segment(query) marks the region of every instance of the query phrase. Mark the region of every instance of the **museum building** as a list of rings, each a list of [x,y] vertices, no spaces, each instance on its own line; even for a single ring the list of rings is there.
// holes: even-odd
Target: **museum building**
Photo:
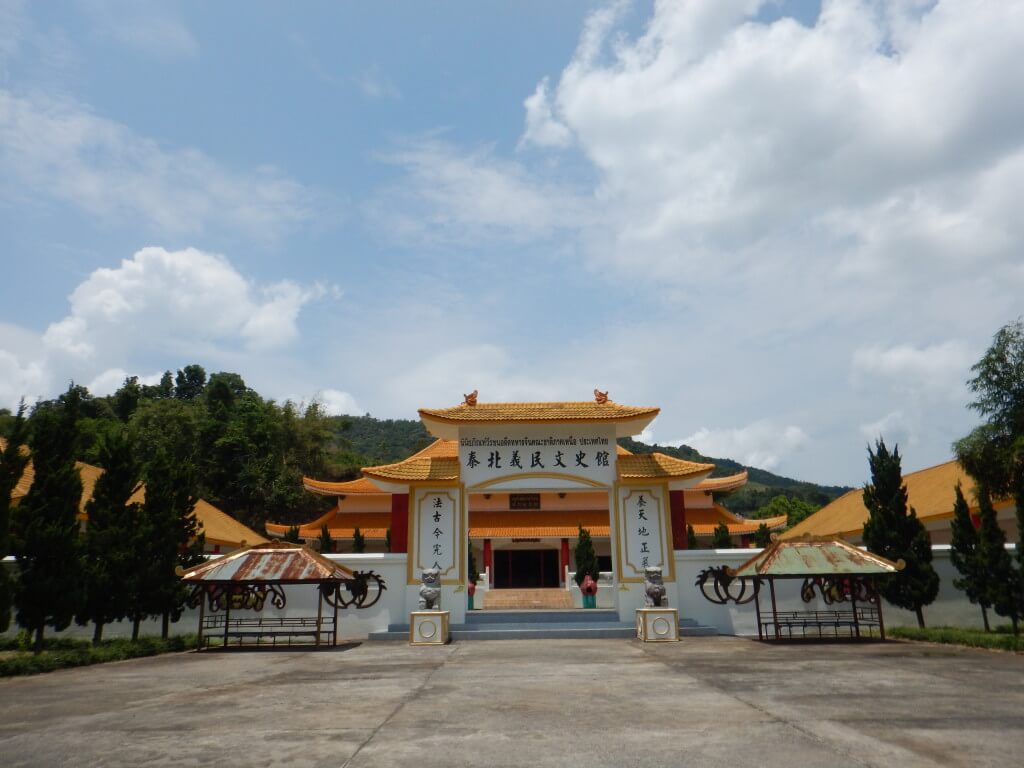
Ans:
[[[706,547],[717,525],[725,523],[735,546],[752,546],[752,536],[762,522],[775,532],[785,527],[785,516],[753,521],[731,513],[715,499],[745,485],[747,472],[711,478],[715,465],[681,460],[661,453],[633,454],[619,445],[616,439],[640,434],[659,414],[659,408],[619,405],[597,391],[592,402],[478,403],[474,393],[457,407],[419,410],[419,415],[434,442],[401,462],[363,468],[361,478],[343,483],[303,478],[307,491],[337,499],[332,510],[298,529],[302,541],[317,544],[326,525],[336,551],[348,551],[356,528],[366,539],[368,551],[408,552],[408,585],[418,584],[422,569],[439,567],[445,584],[466,585],[467,547],[471,547],[484,588],[562,588],[575,567],[573,550],[581,527],[590,532],[602,569],[615,584],[642,583],[644,566],[661,566],[669,583],[674,577],[673,549],[687,549],[687,526]],[[266,530],[271,537],[283,537],[290,526],[270,523]]]

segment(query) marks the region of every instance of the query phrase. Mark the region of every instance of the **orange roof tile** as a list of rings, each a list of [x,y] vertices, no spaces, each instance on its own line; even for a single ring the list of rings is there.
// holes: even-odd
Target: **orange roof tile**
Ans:
[[[617,444],[616,449],[617,456],[629,456],[634,454],[624,447]]]
[[[605,510],[584,510],[578,511],[478,511],[470,512],[469,535],[471,539],[497,538],[576,538],[580,525],[589,530],[592,536],[606,537],[610,535],[609,512]]]
[[[339,482],[323,481],[303,476],[303,486],[306,490],[318,495],[329,496],[356,495],[390,495],[387,491],[381,489],[367,478],[359,478],[351,481]]]
[[[787,522],[787,517],[783,515],[762,519],[748,519],[734,513],[719,504],[715,504],[712,508],[686,508],[686,522],[693,527],[696,536],[712,536],[715,529],[720,523],[725,523],[731,535],[751,534],[757,531],[763,522],[772,531],[782,530]]]
[[[713,478],[706,478],[700,481],[694,488],[695,490],[724,492],[735,490],[746,484],[748,477],[748,472],[745,470],[739,473],[723,477]]]
[[[326,525],[332,538],[345,539],[353,537],[355,527],[359,528],[362,535],[370,539],[384,539],[391,522],[390,513],[386,512],[340,512],[335,509],[315,520],[299,527],[299,536],[304,539],[318,538],[321,533],[321,526]],[[268,533],[283,536],[291,526],[284,524],[267,523],[266,528]]]
[[[954,487],[959,481],[969,502],[973,502],[972,490],[975,482],[955,459],[943,464],[909,473],[902,477],[908,493],[908,501],[923,523],[951,518],[955,497]],[[863,489],[854,489],[836,499],[783,534],[780,538],[789,539],[808,534],[815,536],[859,536],[868,517],[868,512],[863,502]],[[1000,500],[995,503],[998,509],[1013,503],[1008,500]],[[977,511],[976,504],[971,504],[972,513]]]
[[[454,457],[413,457],[402,462],[386,465],[363,468],[364,474],[373,479],[378,479],[386,482],[447,481],[457,481],[459,477],[459,466],[458,459]]]
[[[657,479],[682,478],[710,472],[714,469],[714,464],[704,464],[677,459],[660,453],[620,456],[617,461],[619,477],[623,479]]]
[[[480,403],[474,406],[464,404],[446,409],[418,409],[421,416],[452,423],[511,422],[603,422],[627,420],[657,416],[659,408],[627,406],[608,401],[602,404],[592,401],[577,402],[492,403]]]

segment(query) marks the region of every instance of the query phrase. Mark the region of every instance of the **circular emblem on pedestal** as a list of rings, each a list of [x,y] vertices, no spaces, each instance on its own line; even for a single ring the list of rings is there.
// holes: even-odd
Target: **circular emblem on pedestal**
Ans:
[[[668,620],[662,617],[658,617],[652,622],[652,627],[655,634],[662,636],[669,634],[671,626]]]
[[[419,631],[421,638],[429,640],[433,638],[437,633],[438,629],[435,621],[431,620],[422,620],[419,625]]]

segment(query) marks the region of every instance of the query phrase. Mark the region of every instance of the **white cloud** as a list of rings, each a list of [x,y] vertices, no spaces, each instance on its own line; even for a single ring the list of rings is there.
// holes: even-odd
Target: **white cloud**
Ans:
[[[853,352],[852,365],[855,376],[881,379],[900,392],[911,394],[948,398],[962,401],[966,393],[965,381],[969,378],[970,368],[979,355],[970,351],[967,344],[957,339],[918,348],[909,344],[902,344],[889,347],[879,346],[864,347]]]
[[[730,429],[711,429],[704,427],[682,440],[665,443],[669,445],[689,445],[707,456],[732,458],[746,465],[770,470],[778,466],[783,459],[808,442],[809,437],[800,427],[792,425],[786,426],[777,425],[767,420],[762,420],[740,428]]]
[[[526,112],[526,126],[520,142],[521,147],[531,144],[550,147],[564,147],[569,145],[572,139],[570,130],[562,123],[554,119],[548,95],[548,79],[544,78],[537,86],[535,92],[524,100],[524,105]]]
[[[324,293],[321,288],[304,288],[288,281],[261,288],[254,286],[222,256],[190,248],[176,252],[152,246],[139,251],[116,268],[98,268],[71,293],[71,314],[50,326],[42,338],[47,349],[83,362],[114,360],[139,349],[163,349],[184,355],[219,344],[243,342],[253,351],[281,346],[297,337],[296,320],[302,305]]]
[[[121,368],[115,367],[104,371],[90,381],[86,387],[93,396],[104,396],[112,394],[121,388],[127,378],[136,375],[139,385],[157,385],[160,381],[164,372],[157,372],[147,375],[132,374]]]
[[[162,3],[139,3],[134,0],[90,0],[82,5],[83,10],[90,14],[99,32],[142,54],[164,57],[194,56],[198,53],[199,45],[183,20],[176,15],[172,6]]]
[[[354,82],[363,94],[372,99],[396,100],[401,98],[401,94],[397,86],[376,67],[372,67],[361,72],[354,78]]]
[[[500,159],[490,148],[465,152],[451,144],[433,138],[408,143],[382,159],[403,168],[404,175],[399,183],[381,192],[366,205],[365,211],[381,233],[400,241],[420,245],[425,243],[492,244],[498,240],[522,243],[549,237],[558,231],[579,227],[583,211],[576,192],[561,185],[546,183],[532,177],[523,165]]]
[[[919,442],[916,426],[911,418],[901,410],[896,410],[886,414],[877,420],[872,422],[860,425],[860,432],[870,443],[879,438],[884,439],[890,448],[896,445],[905,446],[916,446]]]
[[[304,397],[292,395],[283,398],[301,406],[311,402],[319,403],[324,414],[329,416],[348,415],[363,415],[365,411],[350,393],[332,388],[327,388],[317,392],[310,397]]]
[[[200,233],[212,228],[228,227],[252,237],[276,237],[285,229],[308,219],[312,214],[312,195],[296,182],[267,166],[248,173],[235,173],[196,149],[168,149],[118,123],[93,114],[88,108],[77,103],[40,96],[20,97],[0,88],[0,172],[8,178],[0,192],[4,197],[27,192],[68,202],[93,215],[109,221],[140,218],[160,233]]]

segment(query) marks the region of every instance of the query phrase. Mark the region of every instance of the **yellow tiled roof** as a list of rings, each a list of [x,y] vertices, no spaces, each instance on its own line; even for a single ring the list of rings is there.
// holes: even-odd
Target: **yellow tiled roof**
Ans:
[[[473,539],[500,538],[576,538],[580,526],[587,529],[592,536],[605,537],[610,535],[609,511],[605,510],[584,510],[580,511],[476,511],[470,513],[469,536]]]
[[[746,470],[729,476],[714,478],[706,478],[700,481],[694,488],[695,490],[708,491],[715,491],[722,492],[735,490],[746,484],[748,477],[748,472]]]
[[[608,401],[602,404],[592,401],[573,402],[503,403],[483,403],[473,406],[464,404],[446,409],[419,409],[419,415],[452,423],[511,422],[604,422],[626,420],[658,415],[660,408],[627,406]]]
[[[391,522],[390,512],[340,512],[333,510],[320,518],[299,527],[299,536],[305,539],[318,538],[321,533],[321,527],[326,524],[331,538],[342,539],[352,538],[356,527],[360,528],[360,534],[369,539],[384,539]],[[284,536],[290,525],[268,523],[266,526],[268,533]]]
[[[903,478],[908,494],[908,504],[914,508],[919,519],[925,522],[951,518],[955,497],[955,485],[960,483],[974,513],[978,511],[971,492],[975,482],[955,459],[939,465],[906,474]],[[858,488],[847,492],[781,535],[781,539],[790,539],[806,534],[817,536],[854,536],[860,534],[868,517],[868,512],[863,502],[863,490]],[[1005,506],[1010,502],[1003,500],[996,503],[997,507]]]
[[[339,482],[323,481],[308,477],[303,477],[303,487],[312,493],[325,496],[354,495],[385,495],[389,493],[382,490],[367,478],[359,478],[351,481]]]
[[[681,478],[709,472],[714,469],[714,465],[697,463],[678,459],[659,453],[619,456],[617,461],[619,477],[625,479],[652,479]]]
[[[457,458],[459,454],[458,441],[454,440],[440,438],[435,440],[430,444],[408,458],[437,457]]]
[[[392,464],[363,468],[364,474],[373,479],[377,479],[387,482],[433,481],[457,481],[459,477],[459,463],[457,457],[431,457],[415,456],[404,461]]]
[[[267,539],[204,500],[199,498],[195,505],[194,514],[198,522],[200,531],[205,533],[206,543],[235,546],[260,544],[267,543]]]
[[[622,446],[617,444],[616,449],[617,456],[626,456],[633,455],[632,452]]]
[[[763,519],[748,519],[734,513],[719,504],[715,504],[712,508],[686,508],[686,523],[693,527],[696,536],[712,536],[715,529],[720,523],[725,523],[731,535],[751,534],[757,531],[763,522],[769,530],[776,531],[786,526],[787,519],[786,515]]]

